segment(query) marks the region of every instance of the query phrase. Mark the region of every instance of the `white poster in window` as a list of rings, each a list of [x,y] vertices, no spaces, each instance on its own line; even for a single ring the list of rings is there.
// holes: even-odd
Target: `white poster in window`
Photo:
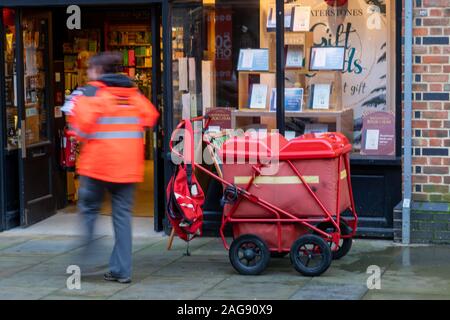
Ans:
[[[307,6],[295,6],[293,10],[293,21],[292,30],[295,31],[309,31],[310,27],[311,8]]]
[[[195,81],[196,79],[196,63],[195,58],[188,58],[189,72],[189,81]]]
[[[368,150],[378,150],[379,140],[379,130],[377,129],[368,129],[366,132],[366,138],[365,149]]]
[[[317,84],[313,85],[313,97],[312,108],[315,109],[328,109],[329,107],[330,98],[331,86],[330,84]]]
[[[195,94],[191,94],[190,97],[190,116],[193,117],[197,117],[197,95]]]
[[[191,115],[190,113],[191,111],[191,95],[188,93],[184,93],[186,94],[182,94],[182,119],[190,119]]]
[[[179,73],[179,90],[182,91],[188,91],[188,59],[186,58],[179,58],[178,61],[179,65],[178,69]]]
[[[63,116],[62,109],[61,111],[61,106],[55,106],[54,111],[54,117],[57,118],[62,118]]]
[[[254,84],[252,87],[251,93],[250,108],[259,109],[264,109],[266,108],[267,96],[268,86],[263,84]]]
[[[196,62],[195,58],[188,58],[189,79],[189,90],[191,93],[195,93],[197,92],[196,73]]]

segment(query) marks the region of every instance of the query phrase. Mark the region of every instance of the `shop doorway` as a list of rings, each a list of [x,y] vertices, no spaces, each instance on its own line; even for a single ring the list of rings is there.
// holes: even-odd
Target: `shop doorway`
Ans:
[[[158,6],[135,7],[105,7],[81,6],[82,17],[80,30],[58,29],[54,27],[54,53],[58,60],[62,62],[60,67],[64,80],[64,85],[61,89],[65,97],[78,87],[87,84],[87,62],[91,56],[103,51],[112,51],[121,52],[123,59],[123,73],[127,74],[136,84],[142,93],[158,107],[160,106],[161,90],[161,34],[162,30],[160,14],[160,10]],[[145,136],[145,169],[144,182],[137,185],[133,215],[140,217],[154,217],[157,205],[155,197],[155,158],[158,162],[159,129],[157,128],[152,132],[147,132]],[[77,175],[73,172],[67,172],[67,200],[72,203],[76,203],[79,184]],[[106,193],[101,213],[107,215],[112,214],[110,196]],[[64,9],[53,9],[53,15],[56,19],[67,16]],[[65,21],[58,20],[58,25],[65,25]]]
[[[161,3],[144,6],[81,6],[81,30],[68,30],[66,7],[24,8],[1,8],[0,23],[0,90],[6,94],[0,95],[2,178],[2,206],[0,230],[31,225],[52,215],[76,200],[77,182],[75,173],[66,170],[61,163],[63,129],[67,123],[60,109],[64,102],[65,96],[78,86],[86,83],[85,64],[90,55],[102,51],[111,50],[123,52],[124,58],[124,72],[134,79],[141,90],[163,114],[162,106]],[[164,184],[163,179],[162,138],[163,126],[159,124],[145,135],[145,181],[137,187],[135,216],[154,217],[154,229],[161,230],[163,216],[156,214],[163,205],[156,194],[161,194]]]
[[[55,213],[55,203],[53,179],[53,157],[52,150],[53,144],[51,108],[51,98],[53,94],[51,83],[51,73],[48,62],[52,59],[50,35],[52,24],[50,12],[37,10],[19,10],[4,8],[2,14],[2,34],[3,54],[2,58],[5,62],[2,67],[2,92],[6,93],[1,102],[3,123],[6,124],[2,136],[5,152],[5,161],[11,165],[11,170],[7,170],[8,177],[17,180],[18,184],[8,183],[7,187],[11,186],[14,190],[7,190],[6,195],[11,195],[6,204],[6,226],[17,224],[27,226],[37,222]]]

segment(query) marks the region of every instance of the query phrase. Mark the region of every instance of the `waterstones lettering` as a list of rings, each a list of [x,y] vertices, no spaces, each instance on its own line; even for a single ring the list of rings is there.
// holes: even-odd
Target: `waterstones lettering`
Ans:
[[[359,9],[330,9],[332,8],[325,10],[312,10],[310,14],[314,17],[324,17],[345,16],[363,16],[363,10]]]

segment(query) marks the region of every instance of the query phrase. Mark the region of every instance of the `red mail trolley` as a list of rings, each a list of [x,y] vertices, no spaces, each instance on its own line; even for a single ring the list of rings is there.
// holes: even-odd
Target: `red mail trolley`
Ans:
[[[205,167],[192,161],[192,165],[195,170],[200,171],[221,182],[224,188],[222,202],[224,206],[220,234],[225,248],[229,250],[229,258],[232,265],[240,274],[251,275],[259,274],[265,270],[271,257],[281,257],[288,254],[295,269],[305,276],[318,276],[328,269],[333,259],[339,259],[349,252],[357,226],[357,218],[351,185],[349,158],[351,145],[346,137],[340,133],[306,134],[288,141],[278,133],[247,133],[228,138],[218,151],[220,162],[220,174],[212,172]],[[225,228],[231,224],[232,240],[230,245],[225,235]],[[184,128],[187,120],[182,120],[176,130]],[[209,139],[203,139],[206,144],[211,146]],[[195,133],[191,132],[184,135],[193,137]]]

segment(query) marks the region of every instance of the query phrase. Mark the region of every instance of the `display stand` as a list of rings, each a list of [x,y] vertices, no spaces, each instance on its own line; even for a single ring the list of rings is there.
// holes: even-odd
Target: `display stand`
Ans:
[[[115,24],[105,23],[105,39],[106,37],[105,48],[108,51],[118,51],[122,53],[123,57],[123,62],[124,72],[134,80],[147,98],[151,99],[152,67],[152,56],[151,33],[150,27],[146,25],[136,24]]]
[[[353,130],[353,109],[349,108],[349,109],[321,111],[286,112],[284,116],[291,118],[297,118],[308,119],[317,123],[323,123],[329,125],[330,129],[329,131],[335,131],[343,133],[352,142]],[[231,114],[232,128],[244,128],[255,124],[255,118],[260,118],[262,124],[264,120],[267,120],[263,123],[268,123],[275,122],[276,114],[277,113],[265,110],[261,111],[257,110],[234,110]],[[274,126],[267,125],[268,129],[274,129]]]
[[[342,102],[342,70],[337,69],[333,70],[311,70],[311,55],[314,45],[313,32],[307,31],[296,31],[286,28],[284,37],[285,55],[285,89],[303,88],[301,108],[295,112],[285,111],[285,118],[301,118],[306,123],[313,125],[325,124],[329,131],[338,131],[344,133],[351,141],[353,137],[353,110],[344,108]],[[276,111],[270,106],[272,89],[276,88],[276,31],[267,28],[267,21],[270,9],[275,4],[260,0],[260,48],[267,48],[269,53],[269,71],[239,71],[238,82],[239,97],[238,104],[238,110],[232,111],[232,128],[264,127],[269,130],[276,129]],[[251,108],[251,88],[254,83],[267,85],[268,89],[266,108]],[[329,88],[328,94],[324,94],[325,90]]]

